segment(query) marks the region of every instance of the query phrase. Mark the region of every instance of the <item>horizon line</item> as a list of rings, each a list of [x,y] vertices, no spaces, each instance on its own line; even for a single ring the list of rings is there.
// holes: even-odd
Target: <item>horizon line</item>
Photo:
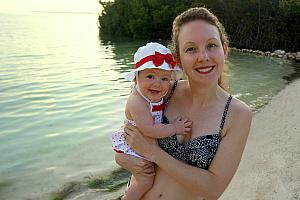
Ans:
[[[98,14],[101,12],[97,13],[96,12],[80,11],[44,11],[34,10],[30,12],[46,13],[60,13],[75,14]]]

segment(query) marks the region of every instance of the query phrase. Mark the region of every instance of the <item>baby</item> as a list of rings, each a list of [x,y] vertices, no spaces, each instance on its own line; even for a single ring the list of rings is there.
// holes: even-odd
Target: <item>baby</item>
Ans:
[[[162,45],[157,43],[149,43],[138,49],[134,56],[135,69],[130,72],[126,77],[127,80],[135,82],[135,86],[128,99],[125,109],[126,122],[135,125],[146,136],[154,138],[163,138],[175,135],[181,136],[187,134],[190,130],[191,122],[186,119],[177,118],[172,124],[161,124],[164,105],[164,98],[168,92],[170,85],[172,71],[176,70],[180,70],[176,65],[176,64],[169,49]],[[139,174],[132,174],[130,185],[121,200],[138,200],[151,188],[154,180],[153,176],[150,177]],[[112,134],[113,149],[119,153],[124,153],[142,158],[143,157],[139,155],[125,142],[123,127],[121,129]]]

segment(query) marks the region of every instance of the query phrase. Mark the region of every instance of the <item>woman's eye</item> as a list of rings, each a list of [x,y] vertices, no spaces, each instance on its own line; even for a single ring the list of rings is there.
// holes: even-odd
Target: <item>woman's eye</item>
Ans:
[[[210,48],[217,47],[217,45],[213,43],[209,43],[211,44],[208,44],[208,48]]]
[[[191,52],[196,51],[196,48],[194,47],[190,47],[186,49],[186,52]]]

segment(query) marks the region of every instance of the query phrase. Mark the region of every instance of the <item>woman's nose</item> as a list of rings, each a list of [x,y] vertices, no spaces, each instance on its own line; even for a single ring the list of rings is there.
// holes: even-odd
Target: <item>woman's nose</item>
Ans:
[[[208,54],[207,49],[203,48],[204,49],[199,49],[199,53],[198,51],[197,58],[198,62],[208,61],[209,57]]]

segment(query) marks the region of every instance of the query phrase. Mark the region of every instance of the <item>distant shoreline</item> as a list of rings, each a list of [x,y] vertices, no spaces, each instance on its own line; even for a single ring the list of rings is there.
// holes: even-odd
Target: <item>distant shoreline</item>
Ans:
[[[98,14],[100,13],[86,12],[76,12],[62,11],[32,11],[30,12],[37,13],[47,13],[62,14]]]
[[[251,54],[257,55],[270,57],[274,57],[291,60],[296,60],[294,61],[300,62],[300,52],[287,52],[284,50],[280,50],[280,49],[273,51],[275,52],[266,51],[266,52],[259,50],[245,49],[241,49],[234,47],[230,47],[231,52],[232,51]]]

